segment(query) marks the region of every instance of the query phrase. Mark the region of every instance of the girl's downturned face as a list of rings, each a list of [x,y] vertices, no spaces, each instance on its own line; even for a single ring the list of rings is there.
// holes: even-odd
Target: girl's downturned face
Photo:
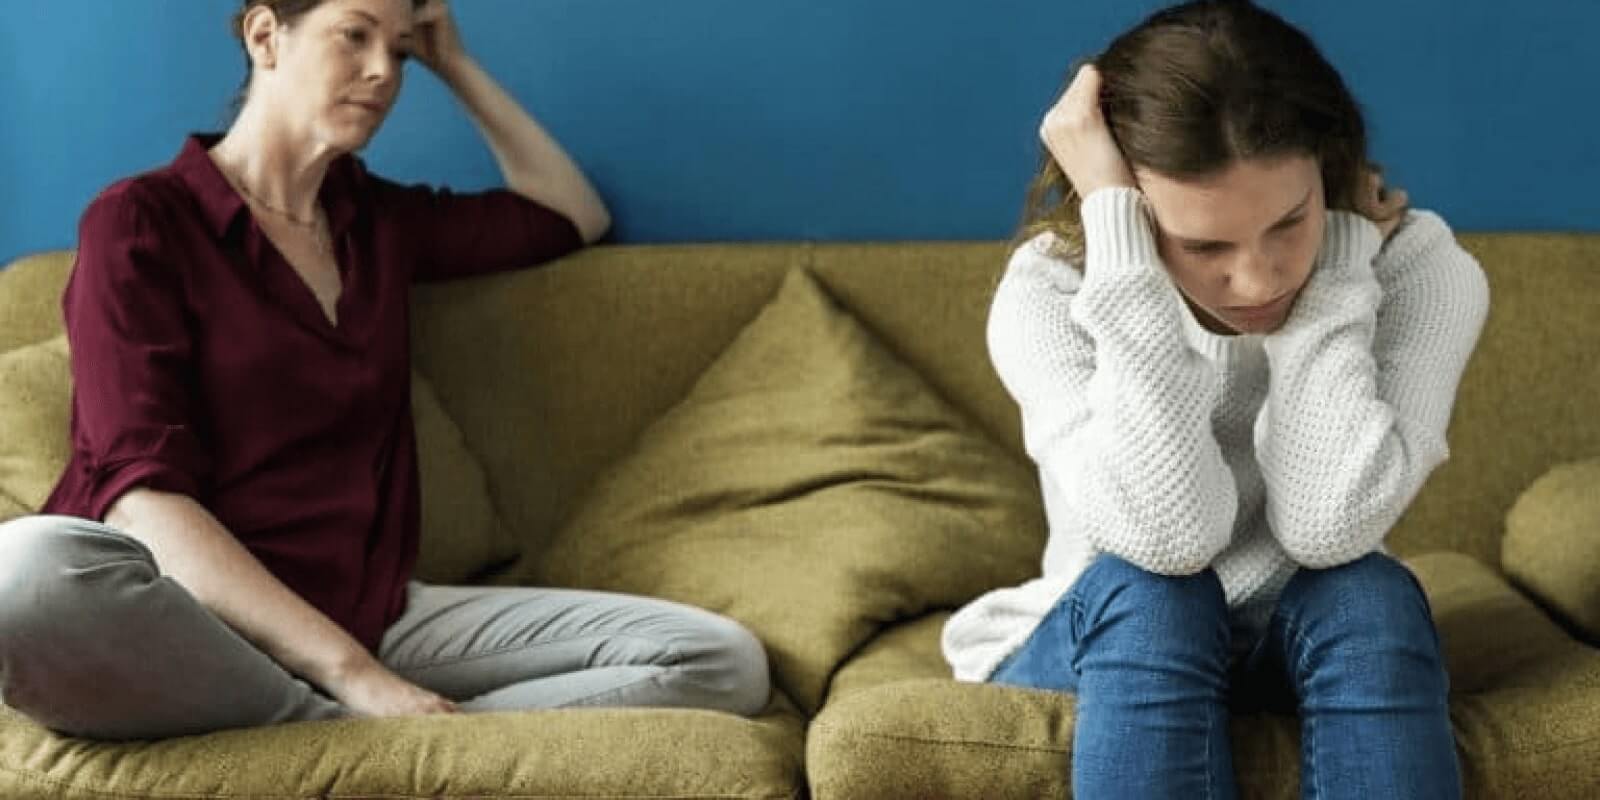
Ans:
[[[1318,161],[1310,155],[1238,160],[1218,173],[1198,179],[1177,179],[1135,168],[1136,177],[1152,208],[1160,253],[1166,268],[1202,323],[1216,333],[1269,333],[1282,326],[1310,275],[1326,227],[1323,184]]]

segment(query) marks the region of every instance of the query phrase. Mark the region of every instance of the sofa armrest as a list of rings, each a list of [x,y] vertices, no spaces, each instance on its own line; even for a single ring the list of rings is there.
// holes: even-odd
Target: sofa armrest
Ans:
[[[1576,634],[1592,644],[1600,644],[1600,458],[1554,467],[1523,492],[1507,515],[1507,531],[1502,543],[1502,564],[1512,581],[1554,613]]]

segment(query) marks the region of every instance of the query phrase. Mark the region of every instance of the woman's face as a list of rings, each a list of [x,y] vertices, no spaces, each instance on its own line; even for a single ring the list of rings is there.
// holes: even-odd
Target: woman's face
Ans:
[[[1321,245],[1325,224],[1323,181],[1317,160],[1307,155],[1264,159],[1246,159],[1204,179],[1176,180],[1148,170],[1135,169],[1136,177],[1154,212],[1160,255],[1178,287],[1205,327],[1219,333],[1269,333],[1282,326],[1308,278]]]
[[[271,96],[271,106],[299,133],[321,145],[342,152],[357,151],[372,138],[390,111],[401,86],[403,65],[410,48],[413,22],[411,0],[326,0],[287,26],[276,28],[275,68],[256,73]]]

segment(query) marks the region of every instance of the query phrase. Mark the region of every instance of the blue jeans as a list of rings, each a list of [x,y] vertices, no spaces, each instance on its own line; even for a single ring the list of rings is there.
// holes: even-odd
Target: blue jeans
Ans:
[[[1221,584],[1212,570],[1181,578],[1155,575],[1107,554],[1097,558],[1055,606],[1024,645],[998,668],[991,682],[1077,694],[1077,708],[1072,777],[1074,796],[1086,798],[1236,798],[1227,721],[1231,709],[1298,712],[1302,720],[1302,797],[1424,800],[1461,797],[1459,769],[1448,712],[1447,681],[1427,599],[1409,570],[1388,556],[1373,554],[1337,568],[1297,571],[1281,594],[1267,630],[1242,659],[1231,658],[1229,617]]]

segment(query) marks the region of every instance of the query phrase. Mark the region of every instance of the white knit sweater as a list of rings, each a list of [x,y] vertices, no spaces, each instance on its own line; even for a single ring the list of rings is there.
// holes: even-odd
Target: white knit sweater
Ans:
[[[1293,570],[1341,565],[1381,548],[1384,537],[1428,476],[1448,455],[1445,434],[1459,380],[1487,315],[1488,287],[1480,267],[1436,214],[1412,211],[1386,246],[1376,225],[1352,212],[1328,212],[1326,233],[1313,272],[1284,326],[1269,335],[1222,336],[1210,333],[1195,319],[1161,264],[1141,192],[1115,187],[1094,192],[1083,204],[1087,270],[1050,256],[1046,233],[1016,249],[997,291],[989,319],[988,344],[997,373],[1021,409],[1026,450],[1038,465],[1049,534],[1040,578],[985,594],[953,615],[943,631],[943,650],[958,680],[982,681],[1024,641],[1097,553],[1111,553],[1155,574],[1180,575],[1215,569],[1239,630],[1259,632]]]

